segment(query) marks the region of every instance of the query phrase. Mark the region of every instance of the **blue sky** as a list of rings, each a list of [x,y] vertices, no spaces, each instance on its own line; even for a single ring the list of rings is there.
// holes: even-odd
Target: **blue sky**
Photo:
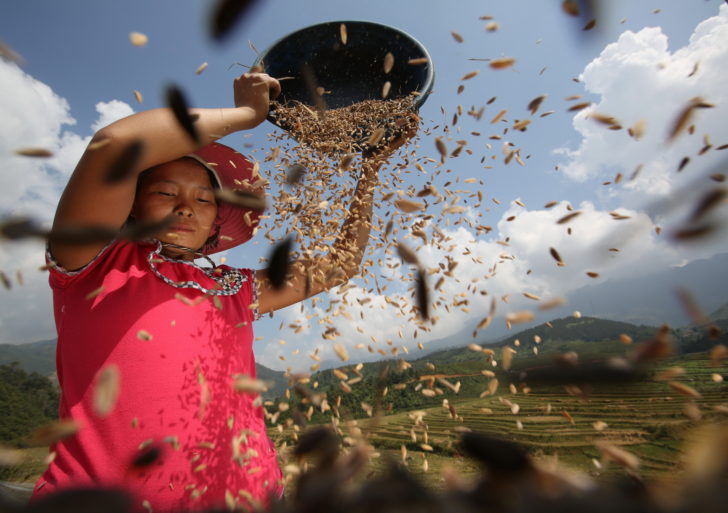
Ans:
[[[558,1],[373,1],[365,2],[272,0],[258,3],[223,44],[210,39],[207,23],[212,3],[197,0],[104,2],[47,1],[11,2],[0,19],[0,39],[23,57],[22,67],[0,62],[4,97],[0,101],[0,161],[6,171],[2,182],[2,215],[30,214],[47,223],[74,163],[94,129],[132,111],[162,106],[164,86],[174,82],[186,92],[190,104],[200,107],[232,106],[231,80],[256,58],[248,40],[262,51],[285,34],[311,24],[333,20],[367,20],[392,25],[415,36],[431,53],[436,71],[435,90],[420,112],[430,133],[419,138],[417,156],[437,158],[434,136],[467,140],[471,153],[446,162],[453,181],[476,177],[483,185],[459,183],[450,188],[482,193],[485,201],[463,214],[475,223],[493,226],[493,233],[477,236],[464,224],[440,225],[453,240],[445,247],[421,246],[409,239],[426,265],[434,268],[450,254],[460,262],[454,281],[443,287],[441,304],[454,303],[467,285],[490,292],[488,297],[474,294],[467,309],[437,310],[440,320],[413,340],[414,322],[386,308],[383,295],[375,295],[365,309],[353,301],[348,315],[366,317],[364,328],[347,319],[345,312],[334,318],[307,302],[302,316],[295,307],[257,324],[259,361],[270,366],[304,368],[313,362],[306,356],[318,347],[323,359],[331,358],[331,342],[321,339],[320,329],[333,325],[342,333],[339,341],[353,348],[373,345],[389,353],[397,346],[416,350],[416,342],[452,336],[465,321],[487,316],[491,297],[499,298],[498,315],[535,306],[522,297],[524,291],[543,297],[567,296],[570,291],[593,281],[584,271],[600,272],[598,280],[642,274],[728,250],[720,240],[685,248],[655,234],[655,225],[673,227],[680,214],[656,216],[644,207],[675,195],[691,181],[711,172],[721,157],[716,150],[696,158],[705,134],[716,147],[727,142],[725,95],[719,88],[728,67],[725,45],[728,8],[721,1],[606,1],[594,31],[580,31],[584,21],[565,16]],[[24,270],[24,284],[0,293],[0,342],[26,342],[54,336],[45,278],[34,270],[43,255],[39,244],[1,244],[0,268],[16,281],[15,270]],[[585,118],[590,111],[568,112],[571,94],[596,103],[592,110],[618,118],[626,127],[645,119],[648,128],[641,142]],[[667,129],[682,107],[697,95],[717,106],[698,115],[696,134],[665,144]],[[223,141],[262,161],[270,147],[267,134],[275,128],[267,122],[248,134],[234,134]],[[270,248],[261,238],[225,255],[231,265],[255,267]],[[525,133],[511,131],[499,141],[487,138],[528,117],[527,102],[540,95],[547,95],[539,112],[555,111],[545,119],[535,116]],[[593,249],[627,225],[634,235],[631,250],[616,257]],[[447,135],[442,130],[458,107],[481,107],[490,97],[497,97],[479,122],[464,114]],[[46,162],[30,162],[12,154],[20,146],[48,146],[57,156]],[[566,212],[566,201],[584,213],[573,226],[576,236],[569,238],[554,221]],[[406,272],[373,269],[371,273],[391,278],[390,294],[407,294]],[[515,57],[516,65],[498,72],[471,58]],[[503,163],[502,143],[507,140],[519,149],[525,165]],[[619,172],[628,177],[639,163],[645,167],[638,181],[603,186]],[[556,269],[547,250],[557,246],[569,259],[568,270]],[[133,30],[148,35],[149,43],[141,48],[130,45],[128,36]],[[632,219],[617,228],[608,213],[618,210]],[[356,282],[348,297],[367,297],[365,284]],[[676,165],[685,155],[692,155],[690,165],[678,176]],[[407,178],[416,189],[429,177],[414,174]],[[492,16],[499,30],[486,32],[484,15]],[[493,126],[488,121],[503,108],[506,121]],[[278,327],[282,323],[303,325],[299,334]],[[467,246],[478,261],[453,251]],[[480,75],[463,83],[459,78],[476,69]],[[542,206],[551,200],[562,202],[549,211]],[[143,105],[134,100],[133,90],[143,93]],[[492,168],[486,170],[479,160],[485,155]],[[209,65],[202,74],[194,72],[204,61]],[[452,30],[462,35],[464,43],[454,41]],[[698,61],[698,73],[686,78]],[[510,247],[497,244],[510,236]],[[498,272],[485,279],[494,264]]]

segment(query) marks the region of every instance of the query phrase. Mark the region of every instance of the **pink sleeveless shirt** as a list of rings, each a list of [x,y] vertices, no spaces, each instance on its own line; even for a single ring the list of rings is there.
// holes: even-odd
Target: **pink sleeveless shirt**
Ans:
[[[75,273],[52,268],[50,277],[58,335],[57,370],[61,389],[60,418],[75,420],[80,426],[78,433],[51,446],[54,458],[35,486],[33,500],[63,488],[92,485],[120,487],[131,493],[137,510],[188,511],[237,504],[246,507],[262,505],[282,493],[281,473],[273,445],[267,435],[259,396],[235,391],[233,385],[235,375],[255,376],[255,363],[252,350],[255,297],[253,270],[239,269],[244,282],[237,294],[213,298],[194,288],[174,288],[153,272],[148,259],[158,245],[123,242],[112,243],[91,263]],[[175,282],[195,282],[210,290],[217,284],[199,268],[188,263],[170,260],[153,253],[153,264],[161,275]],[[113,364],[118,370],[120,388],[113,410],[103,416],[93,404],[99,372]],[[159,456],[149,465],[138,458],[158,452]]]

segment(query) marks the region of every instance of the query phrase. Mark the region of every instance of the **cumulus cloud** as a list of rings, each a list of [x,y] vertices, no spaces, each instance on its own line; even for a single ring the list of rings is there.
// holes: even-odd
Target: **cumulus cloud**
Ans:
[[[562,168],[566,175],[576,181],[596,180],[605,181],[613,180],[619,172],[625,177],[620,185],[612,184],[611,194],[625,204],[634,205],[648,197],[665,197],[686,186],[695,177],[707,174],[722,160],[727,158],[726,152],[715,151],[716,147],[728,143],[725,120],[728,115],[728,92],[724,86],[728,78],[728,47],[724,44],[728,37],[728,6],[722,4],[719,14],[700,23],[685,47],[670,51],[667,37],[659,27],[646,28],[636,33],[627,30],[587,66],[580,78],[588,92],[599,96],[591,107],[580,112],[574,118],[573,125],[582,137],[579,147],[573,150],[562,148],[556,151],[568,156]],[[694,134],[685,132],[674,141],[668,143],[668,135],[681,111],[694,97],[701,97],[715,108],[699,109],[693,118]],[[595,113],[613,117],[623,129],[614,130],[594,120]],[[627,130],[639,123],[644,125],[644,136],[639,140],[629,136]],[[690,159],[681,172],[677,169],[685,157]],[[712,147],[700,156],[701,149],[712,143]],[[638,175],[633,181],[629,179],[639,167]]]
[[[90,138],[72,130],[76,124],[66,100],[54,93],[50,87],[24,72],[15,64],[0,59],[0,88],[4,93],[0,99],[0,157],[0,188],[3,198],[0,209],[0,217],[28,216],[45,225],[50,226],[60,194]],[[46,274],[37,271],[44,263],[44,244],[39,241],[25,241],[21,243],[0,242],[0,268],[11,278],[13,289],[0,291],[0,306],[4,314],[0,317],[0,343],[19,343],[54,337],[51,297]],[[93,125],[94,130],[134,111],[128,105],[116,99],[107,103],[101,102],[95,105],[100,117]],[[52,151],[53,155],[49,160],[17,156],[15,150],[26,147],[39,147]]]
[[[112,100],[108,102],[98,102],[95,107],[97,112],[99,113],[99,117],[93,124],[91,128],[95,132],[117,120],[128,116],[134,113],[134,111],[129,104],[119,100]]]
[[[318,301],[319,306],[302,311],[296,306],[283,311],[281,326],[296,325],[306,326],[305,334],[288,333],[289,345],[266,344],[258,353],[259,360],[267,366],[305,370],[315,362],[306,356],[315,352],[324,361],[338,361],[333,349],[333,342],[344,344],[355,361],[375,360],[383,356],[398,357],[419,352],[421,342],[427,350],[428,343],[458,336],[457,345],[464,345],[469,340],[491,340],[507,333],[505,319],[507,313],[528,310],[538,314],[538,307],[549,299],[564,297],[583,287],[613,278],[646,275],[656,269],[682,264],[689,255],[656,234],[653,223],[646,214],[628,209],[619,209],[621,220],[585,201],[572,207],[563,202],[550,209],[530,209],[514,205],[502,214],[495,231],[485,239],[464,226],[441,230],[442,238],[428,234],[429,243],[417,248],[418,259],[428,272],[434,322],[420,323],[413,313],[412,269],[408,266],[387,267],[399,262],[399,257],[391,256],[385,263],[387,278],[379,274],[377,291],[371,280],[329,292],[332,307],[324,309],[328,301]],[[490,313],[494,301],[497,308],[492,324],[475,339],[470,338],[475,326]],[[567,265],[559,267],[549,251],[553,246]],[[334,327],[338,336],[332,341],[322,337],[327,327]],[[558,224],[558,220],[573,212],[580,213],[568,224]],[[433,289],[442,277],[442,283],[438,290]],[[597,273],[597,278],[589,277],[586,272]],[[550,312],[542,313],[549,319]]]
[[[686,47],[670,50],[667,37],[660,28],[646,28],[638,32],[625,32],[586,67],[580,78],[587,92],[597,96],[595,104],[574,116],[573,125],[582,138],[576,149],[560,148],[554,151],[565,156],[560,167],[568,178],[584,184],[584,200],[577,204],[559,203],[550,209],[527,208],[514,203],[502,215],[489,235],[479,235],[465,224],[478,224],[477,212],[469,206],[458,227],[441,226],[442,239],[434,236],[434,226],[427,226],[428,245],[405,235],[403,239],[416,248],[420,263],[432,273],[428,275],[435,323],[419,323],[413,314],[412,268],[400,264],[395,252],[379,256],[385,265],[375,269],[379,283],[359,281],[344,292],[333,291],[303,314],[295,306],[283,313],[284,321],[305,324],[306,333],[282,335],[290,342],[284,346],[268,344],[258,356],[265,365],[304,371],[315,362],[305,355],[316,353],[316,358],[339,362],[332,348],[334,342],[344,345],[355,362],[419,352],[418,343],[433,344],[442,339],[460,346],[466,344],[479,321],[489,315],[494,300],[497,311],[490,327],[478,334],[476,341],[493,340],[506,334],[505,314],[527,309],[536,313],[536,323],[553,318],[555,311],[538,312],[542,300],[576,297],[587,286],[642,277],[727,250],[725,237],[690,245],[679,245],[669,236],[706,189],[717,184],[705,178],[722,159],[728,158],[728,152],[715,149],[728,142],[724,119],[728,116],[728,93],[723,85],[728,79],[728,6],[722,5],[718,15],[699,23]],[[693,113],[694,134],[686,130],[671,143],[667,137],[682,109],[698,96],[716,107]],[[595,120],[595,113],[613,117],[622,128],[616,131]],[[645,131],[638,140],[627,133],[641,122]],[[554,247],[566,265],[558,266],[549,249]],[[332,328],[339,334],[333,342],[321,335]],[[573,211],[579,214],[567,223],[557,223]],[[685,156],[691,159],[681,172],[677,167]],[[599,192],[592,193],[586,189],[596,183]],[[444,279],[437,291],[433,286]]]

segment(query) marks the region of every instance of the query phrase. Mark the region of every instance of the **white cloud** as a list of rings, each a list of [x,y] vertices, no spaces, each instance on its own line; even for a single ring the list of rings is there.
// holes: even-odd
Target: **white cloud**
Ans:
[[[2,194],[0,217],[28,216],[50,227],[61,192],[90,138],[67,129],[77,124],[70,112],[68,102],[54,93],[49,86],[33,78],[12,63],[0,59],[0,117],[3,121],[0,125],[0,187]],[[0,268],[13,280],[13,289],[0,291],[0,307],[4,313],[0,317],[0,343],[19,343],[55,337],[53,321],[50,290],[47,283],[47,274],[37,271],[44,263],[44,244],[39,241],[9,242],[0,240]],[[117,100],[98,103],[96,108],[100,115],[93,127],[100,127],[133,112],[128,105]],[[17,156],[14,151],[24,147],[41,147],[49,150],[54,154],[49,160]],[[18,270],[22,276],[22,286],[17,279]]]
[[[679,245],[668,236],[705,189],[691,185],[693,180],[702,179],[706,188],[716,184],[704,178],[721,159],[728,157],[728,151],[714,151],[717,146],[728,143],[724,119],[728,116],[728,93],[723,85],[728,79],[728,6],[722,5],[719,15],[699,23],[686,47],[670,51],[667,38],[660,28],[647,28],[637,33],[625,32],[586,67],[581,77],[587,92],[598,96],[594,107],[576,114],[573,123],[582,140],[576,149],[559,148],[553,152],[564,156],[563,172],[574,181],[584,182],[581,202],[572,207],[581,214],[565,225],[556,222],[571,211],[565,201],[549,209],[530,209],[513,204],[502,215],[488,236],[478,236],[464,225],[479,223],[479,213],[469,206],[458,227],[439,224],[447,239],[438,246],[433,243],[432,225],[426,228],[429,245],[402,235],[409,245],[418,247],[418,258],[427,269],[439,269],[429,279],[436,322],[423,331],[411,314],[411,269],[408,265],[391,269],[386,264],[400,260],[394,253],[384,258],[385,266],[375,269],[380,285],[387,284],[387,290],[372,290],[372,283],[357,282],[345,295],[332,291],[327,298],[342,301],[328,312],[322,307],[308,310],[310,331],[300,335],[286,333],[287,346],[268,344],[258,356],[265,365],[305,370],[314,362],[306,356],[318,348],[322,360],[337,360],[332,349],[333,342],[320,337],[326,326],[333,326],[339,334],[335,341],[346,346],[354,362],[382,358],[376,350],[418,353],[417,344],[450,338],[458,347],[467,343],[473,325],[488,315],[492,299],[496,298],[497,312],[490,329],[480,334],[487,339],[503,334],[505,313],[525,309],[536,311],[539,303],[524,296],[524,292],[546,299],[571,295],[589,285],[640,277],[726,251],[725,237],[690,245]],[[668,145],[668,133],[680,111],[697,95],[716,106],[698,111],[694,116],[695,134],[685,133]],[[616,132],[586,116],[594,111],[616,117],[624,128]],[[438,291],[432,290],[449,258],[458,263]],[[637,142],[625,130],[641,120],[647,124],[644,136]],[[559,267],[549,251],[553,246],[567,264]],[[713,149],[698,157],[707,134]],[[603,187],[600,182],[613,181],[618,172],[624,176],[621,183]],[[685,155],[691,160],[681,173],[676,168]],[[639,164],[643,169],[634,181],[628,180]],[[554,313],[550,311],[542,314],[541,322]],[[589,189],[596,182],[599,193]],[[665,229],[658,235],[656,224]],[[401,309],[386,302],[396,301]]]
[[[339,302],[326,312],[323,306],[300,313],[298,305],[280,312],[284,326],[296,320],[312,328],[299,336],[290,332],[280,335],[289,342],[284,347],[271,343],[259,347],[257,357],[262,364],[281,369],[290,366],[297,371],[305,370],[315,362],[306,356],[318,348],[322,360],[336,360],[332,341],[322,339],[321,332],[327,326],[334,326],[339,334],[335,341],[346,346],[354,361],[380,359],[379,349],[391,356],[393,347],[400,356],[419,352],[417,344],[448,338],[468,328],[468,338],[473,324],[488,316],[492,299],[496,300],[497,310],[491,329],[478,335],[488,338],[503,332],[505,314],[524,309],[536,311],[540,303],[526,297],[523,293],[533,294],[545,300],[568,295],[579,288],[615,277],[646,275],[655,270],[682,263],[695,255],[680,250],[655,233],[652,221],[644,213],[622,208],[618,212],[629,219],[615,220],[609,212],[598,209],[587,200],[574,208],[581,213],[567,225],[556,222],[570,212],[565,201],[549,210],[532,210],[514,205],[503,214],[494,233],[486,239],[480,238],[464,226],[442,231],[446,238],[439,244],[433,244],[432,233],[427,234],[430,244],[418,247],[417,255],[424,268],[440,270],[429,276],[431,299],[436,304],[431,313],[437,320],[434,324],[426,323],[427,331],[418,328],[419,324],[410,312],[413,301],[411,295],[410,266],[387,271],[389,282],[379,274],[379,283],[389,285],[382,293],[366,291],[373,285],[359,282],[343,294],[339,291],[330,291],[328,298]],[[567,264],[559,268],[549,250],[555,247]],[[440,263],[447,269],[448,257],[458,263],[446,277]],[[443,275],[446,279],[438,292],[433,288]],[[587,276],[586,271],[599,273],[596,279]],[[463,345],[468,341],[459,339],[456,344]],[[402,308],[392,306],[391,301],[397,302]],[[617,245],[620,252],[609,251]],[[317,315],[312,319],[306,319],[312,313]]]
[[[660,28],[646,28],[636,33],[629,31],[623,33],[616,42],[609,45],[586,68],[580,78],[588,92],[600,96],[593,107],[580,112],[574,117],[574,126],[583,138],[578,148],[572,151],[561,149],[569,158],[562,167],[564,174],[577,181],[596,179],[603,181],[612,180],[619,172],[625,176],[622,185],[612,185],[611,195],[620,199],[623,204],[634,206],[648,197],[667,196],[697,177],[705,174],[727,156],[726,152],[709,151],[702,156],[698,155],[707,136],[714,147],[728,143],[725,120],[728,115],[728,90],[723,86],[728,80],[728,6],[722,4],[719,14],[700,23],[686,46],[670,52],[667,37]],[[711,109],[700,109],[693,118],[695,132],[691,135],[684,133],[672,143],[667,142],[668,135],[678,115],[691,99],[699,96],[716,107]],[[623,130],[612,130],[588,117],[593,111],[615,117],[623,125]],[[645,136],[638,141],[628,135],[626,129],[641,120],[646,123]],[[632,183],[628,179],[639,165],[643,167],[638,177]],[[685,156],[691,160],[682,172],[676,170]]]
[[[112,100],[108,102],[98,102],[95,107],[100,116],[95,123],[91,127],[94,132],[110,124],[115,121],[135,113],[131,106],[124,102],[119,100]]]

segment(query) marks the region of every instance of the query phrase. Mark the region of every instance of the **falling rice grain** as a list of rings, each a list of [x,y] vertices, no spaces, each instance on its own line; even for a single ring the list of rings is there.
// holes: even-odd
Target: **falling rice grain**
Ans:
[[[366,143],[370,146],[376,146],[380,143],[383,138],[385,134],[385,128],[380,127],[375,129],[368,139]]]
[[[146,341],[150,341],[154,338],[153,337],[149,332],[143,329],[139,329],[136,335],[136,336],[139,340]]]
[[[271,254],[267,270],[267,275],[272,287],[279,291],[284,285],[289,272],[290,262],[290,255],[292,243],[292,238],[288,237],[276,245]]]
[[[348,170],[350,166],[352,161],[356,155],[357,154],[351,153],[344,155],[341,159],[339,163],[339,169],[343,171],[344,171]]]
[[[537,97],[530,101],[527,107],[527,108],[530,112],[532,116],[533,115],[537,112],[540,107],[541,104],[545,98],[545,94]]]
[[[574,211],[564,216],[558,220],[557,219],[557,224],[565,224],[569,222],[573,219],[581,214],[581,211]]]
[[[515,62],[515,58],[509,58],[503,58],[491,60],[489,64],[490,67],[497,70],[504,69],[511,67]]]
[[[492,316],[488,316],[481,320],[476,329],[479,330],[487,328],[491,323],[492,321]]]
[[[643,119],[636,121],[632,127],[628,128],[628,134],[632,137],[638,142],[644,135],[646,130],[646,121]]]
[[[391,83],[390,81],[386,81],[383,85],[382,90],[382,98],[385,99],[387,98],[390,92],[391,87]]]
[[[575,0],[564,0],[561,6],[563,11],[569,15],[575,17],[579,16],[580,12],[578,2]]]
[[[539,305],[539,310],[546,310],[558,307],[566,304],[566,299],[563,297],[556,297],[545,301]]]
[[[405,199],[397,199],[394,203],[397,208],[401,211],[406,213],[410,213],[424,210],[425,206],[423,203]]]
[[[113,409],[116,404],[120,390],[120,373],[118,367],[114,364],[110,364],[101,370],[97,376],[93,396],[93,405],[96,412],[102,417],[107,416]]]
[[[591,105],[591,102],[583,102],[574,105],[569,108],[568,111],[571,112],[583,110]]]
[[[21,156],[40,158],[48,158],[53,156],[52,152],[48,150],[43,148],[26,147],[24,148],[19,148],[15,150],[15,154]]]
[[[195,73],[198,75],[200,75],[208,66],[208,62],[204,62],[196,69]]]
[[[21,449],[17,449],[11,448],[0,444],[0,467],[12,467],[20,465],[27,460],[27,455],[25,451]]]
[[[670,130],[668,137],[668,142],[673,141],[677,136],[681,134],[690,123],[695,109],[700,108],[712,108],[714,105],[707,103],[700,97],[696,97],[691,99],[689,103],[682,109],[676,117]]]
[[[460,80],[463,81],[465,81],[473,78],[479,74],[479,71],[472,71],[463,76]]]
[[[690,161],[690,157],[686,156],[684,157],[683,157],[678,165],[677,170],[679,172],[683,171],[683,170],[687,165]]]
[[[459,43],[463,43],[464,42],[464,38],[457,32],[452,31],[451,34],[454,40]]]
[[[673,391],[682,395],[693,398],[698,398],[702,397],[698,391],[691,387],[682,383],[671,381],[667,383]]]
[[[75,420],[65,419],[41,427],[35,430],[30,434],[29,439],[31,442],[39,445],[46,445],[46,446],[76,434],[80,428],[80,426]]]
[[[172,111],[178,123],[194,142],[198,144],[201,143],[201,138],[195,126],[195,118],[190,114],[187,101],[184,94],[181,89],[174,85],[169,85],[166,90],[166,104]]]
[[[134,89],[133,94],[137,103],[142,104],[143,102],[143,97],[140,91]]]
[[[349,357],[348,353],[346,349],[343,345],[339,343],[334,343],[333,348],[338,357],[343,361],[348,361]]]
[[[9,278],[4,271],[0,271],[0,281],[7,290],[11,290],[12,286],[12,284]]]
[[[442,138],[443,137],[436,137],[435,140],[436,149],[437,149],[441,157],[441,163],[444,163],[446,157],[448,153],[446,145]]]
[[[600,451],[605,461],[614,461],[626,468],[633,471],[637,471],[640,466],[640,461],[635,455],[621,448],[607,442],[600,441],[595,444],[596,448]]]
[[[234,30],[232,30],[248,11],[250,7],[257,2],[254,0],[218,0],[212,10],[210,21],[211,25],[210,30],[211,34],[216,41],[221,41]],[[251,48],[254,48],[251,43]]]
[[[384,56],[383,69],[385,74],[389,74],[391,71],[393,67],[394,63],[394,58],[393,53],[389,52]]]
[[[347,28],[346,24],[341,23],[339,29],[340,27],[340,37],[342,44],[346,45],[347,43],[348,37]]]
[[[685,375],[685,369],[682,367],[676,367],[670,367],[661,371],[654,376],[654,381],[671,381],[677,378]]]
[[[608,427],[608,423],[601,421],[595,421],[592,425],[593,428],[597,431],[602,431]]]
[[[716,188],[707,192],[700,200],[696,206],[690,217],[690,222],[695,222],[699,221],[709,212],[720,205],[724,204],[728,191],[724,188]]]
[[[503,348],[501,356],[502,364],[503,369],[509,370],[511,366],[513,356],[516,351],[511,348],[507,346]]]
[[[145,34],[138,32],[131,32],[129,35],[129,39],[132,45],[136,47],[141,47],[145,46],[148,42],[148,38]]]
[[[718,344],[711,349],[709,355],[711,362],[711,366],[718,367],[722,365],[722,361],[728,354],[728,348],[722,344]]]
[[[429,320],[429,293],[426,278],[426,272],[422,269],[418,267],[416,278],[416,295],[418,308],[420,317],[424,320]]]
[[[551,255],[556,261],[559,266],[564,266],[565,264],[561,256],[557,250],[555,248],[551,247],[549,250]]]
[[[501,120],[504,116],[506,114],[507,110],[504,109],[499,112],[498,113],[490,122],[490,124],[495,124]]]
[[[486,392],[487,392],[487,395],[494,395],[497,391],[499,384],[498,380],[495,378],[493,378],[489,380]]]
[[[233,388],[236,392],[247,393],[263,393],[269,390],[268,383],[253,378],[247,375],[235,375],[233,382]]]
[[[403,261],[409,264],[415,265],[419,265],[418,259],[414,250],[402,242],[397,242],[397,250],[399,255]]]
[[[506,321],[511,324],[518,324],[530,322],[534,319],[534,313],[527,310],[511,312],[506,315]]]
[[[296,163],[289,166],[286,172],[286,183],[289,185],[293,185],[298,183],[306,173],[306,170],[304,166]]]
[[[620,124],[618,120],[612,116],[605,114],[597,112],[592,112],[589,114],[589,118],[601,124],[609,126],[619,125]]]

